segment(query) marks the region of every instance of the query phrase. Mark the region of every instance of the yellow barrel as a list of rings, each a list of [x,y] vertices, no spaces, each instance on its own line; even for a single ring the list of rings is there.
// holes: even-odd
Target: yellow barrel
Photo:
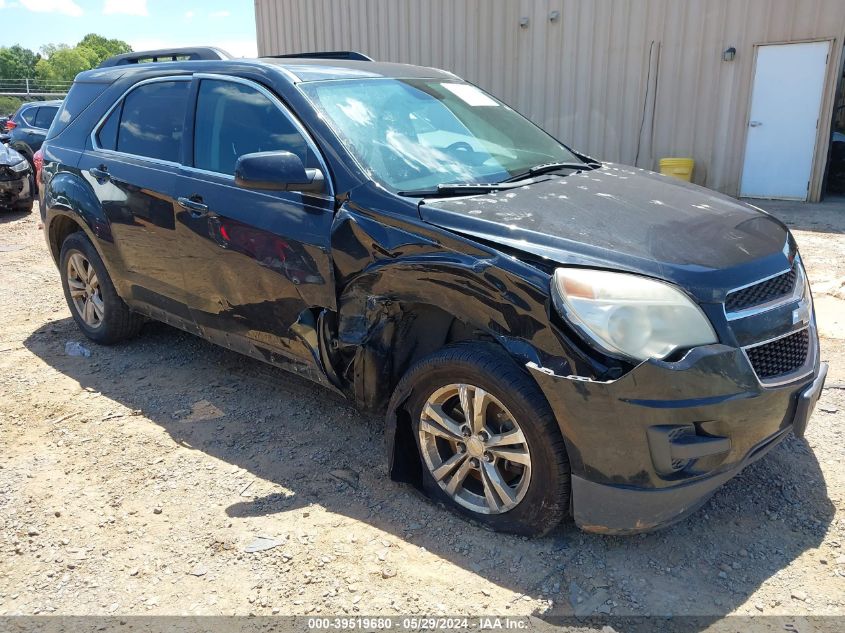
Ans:
[[[694,165],[694,160],[690,158],[664,158],[659,161],[660,169],[660,173],[666,175],[689,182],[691,181]]]

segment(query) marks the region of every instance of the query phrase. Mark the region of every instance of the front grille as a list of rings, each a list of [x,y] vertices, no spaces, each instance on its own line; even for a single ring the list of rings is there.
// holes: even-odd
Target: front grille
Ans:
[[[794,268],[787,272],[757,284],[738,290],[727,295],[725,306],[726,312],[731,313],[764,304],[789,294],[794,290],[797,276]]]
[[[789,374],[801,368],[807,360],[809,350],[810,336],[808,328],[768,343],[747,349],[747,355],[758,377],[762,380],[770,379]]]

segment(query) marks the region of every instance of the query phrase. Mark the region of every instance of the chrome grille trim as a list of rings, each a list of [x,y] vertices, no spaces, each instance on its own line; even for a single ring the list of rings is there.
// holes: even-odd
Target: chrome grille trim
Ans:
[[[796,257],[792,267],[746,285],[730,290],[726,296],[726,301],[723,305],[727,320],[732,321],[753,316],[800,300],[805,296],[806,278],[800,259]],[[762,303],[739,310],[729,311],[727,307],[727,297],[733,294],[752,287],[763,284],[776,278],[787,274],[793,271],[795,275],[795,281],[791,292]]]

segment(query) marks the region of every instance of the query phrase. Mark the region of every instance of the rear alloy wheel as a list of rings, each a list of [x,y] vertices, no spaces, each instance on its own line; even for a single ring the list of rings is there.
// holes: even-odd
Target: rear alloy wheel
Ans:
[[[105,314],[105,308],[96,271],[84,255],[78,252],[73,252],[70,256],[67,263],[67,280],[73,305],[77,313],[91,329],[97,329],[102,325]]]
[[[409,394],[404,406],[410,415],[414,439],[420,454],[422,485],[430,497],[493,529],[531,536],[543,535],[557,525],[568,512],[570,492],[570,466],[557,421],[545,397],[534,380],[503,350],[489,343],[463,342],[448,346],[419,361],[407,371],[396,391]]]
[[[72,315],[81,331],[90,339],[98,343],[109,345],[135,336],[143,323],[143,318],[132,312],[119,296],[97,251],[85,234],[80,231],[69,235],[63,242],[59,259],[62,284],[66,300]]]
[[[515,418],[500,401],[480,387],[466,384],[453,384],[439,389],[429,397],[423,408],[419,428],[419,440],[423,458],[430,472],[442,490],[456,503],[474,512],[485,514],[497,514],[511,510],[524,498],[531,482],[531,454],[526,440]]]

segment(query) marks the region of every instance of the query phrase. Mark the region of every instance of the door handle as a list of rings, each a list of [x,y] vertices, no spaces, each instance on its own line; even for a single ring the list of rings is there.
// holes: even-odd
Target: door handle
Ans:
[[[763,125],[762,122],[758,121],[750,121],[749,126],[752,127],[759,127]]]
[[[202,198],[198,196],[191,196],[190,198],[182,197],[177,197],[177,203],[183,208],[189,211],[193,217],[199,218],[205,216],[208,212],[208,206],[201,202]]]
[[[102,164],[98,167],[96,167],[89,170],[91,175],[99,182],[105,182],[110,180],[110,175],[108,172],[107,165]]]

